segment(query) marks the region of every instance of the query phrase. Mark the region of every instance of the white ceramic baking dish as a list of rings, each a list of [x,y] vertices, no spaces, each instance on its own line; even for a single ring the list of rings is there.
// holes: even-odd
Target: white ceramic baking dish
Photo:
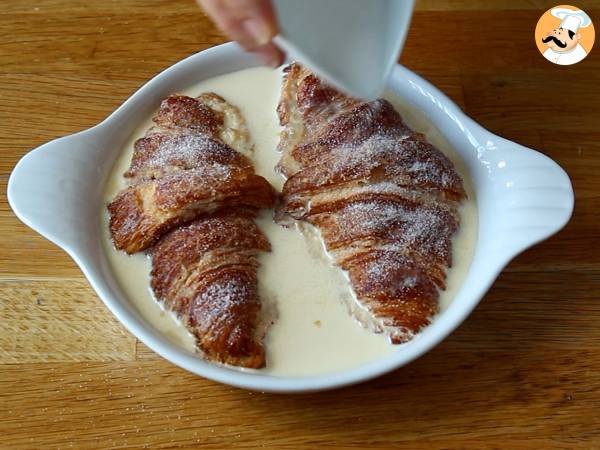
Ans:
[[[478,303],[506,264],[520,252],[555,233],[565,225],[571,216],[574,200],[573,191],[567,174],[548,157],[490,133],[465,115],[451,100],[429,83],[404,67],[394,67],[388,88],[409,105],[422,111],[442,133],[463,159],[476,191],[479,216],[478,239],[472,264],[461,289],[451,305],[428,327],[413,340],[384,358],[343,371],[310,377],[281,377],[245,372],[209,363],[171,343],[142,318],[120,289],[109,267],[101,244],[100,217],[104,184],[122,146],[142,120],[151,114],[164,97],[211,77],[255,66],[257,62],[233,44],[225,44],[194,55],[174,65],[148,82],[102,123],[85,131],[49,142],[25,155],[14,168],[8,184],[8,200],[14,212],[23,222],[67,252],[79,266],[99,296],[113,313],[129,330],[149,347],[168,360],[198,375],[227,384],[261,391],[294,392],[328,389],[367,380],[402,366],[428,351],[456,329]]]

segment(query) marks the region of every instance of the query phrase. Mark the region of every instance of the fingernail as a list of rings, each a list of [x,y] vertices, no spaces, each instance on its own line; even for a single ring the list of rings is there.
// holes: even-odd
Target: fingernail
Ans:
[[[278,61],[276,56],[270,53],[259,52],[255,52],[255,54],[262,62],[264,64],[267,66],[272,67],[274,68],[278,66]]]
[[[261,46],[265,45],[270,42],[273,36],[271,30],[264,21],[254,19],[250,19],[243,22],[243,26],[245,30],[255,42],[256,46]]]

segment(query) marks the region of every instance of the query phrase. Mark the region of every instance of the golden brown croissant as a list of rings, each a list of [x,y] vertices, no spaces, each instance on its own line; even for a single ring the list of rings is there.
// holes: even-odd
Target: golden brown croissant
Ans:
[[[246,152],[251,148],[246,128],[238,111],[215,94],[204,94],[196,99],[183,96],[172,96],[163,101],[158,114],[154,119],[156,125],[147,132],[145,137],[136,141],[131,166],[125,175],[130,181],[130,186],[121,192],[109,205],[111,234],[116,247],[130,253],[143,250],[151,246],[159,237],[170,229],[204,214],[223,208],[238,206],[264,208],[272,206],[275,198],[273,189],[265,179],[255,174],[249,159],[235,149]]]
[[[125,175],[130,183],[108,206],[110,214],[110,229],[116,247],[130,253],[147,249],[153,245],[151,285],[157,299],[162,301],[166,307],[176,313],[196,338],[197,346],[208,359],[246,367],[257,368],[265,366],[265,351],[261,342],[269,322],[259,316],[261,308],[257,284],[257,252],[270,250],[269,242],[253,221],[258,208],[273,207],[276,195],[267,181],[256,174],[247,156],[252,148],[245,123],[238,110],[214,94],[204,94],[199,97],[171,96],[162,102],[153,127],[140,139],[135,142],[131,165]]]
[[[345,96],[322,82],[307,70],[296,64],[287,67],[278,111],[280,122],[284,127],[279,145],[282,155],[278,169],[288,177],[283,189],[280,215],[287,215],[313,224],[320,230],[327,248],[339,266],[346,270],[357,299],[368,314],[367,320],[379,331],[387,331],[393,343],[405,342],[430,321],[431,316],[438,311],[438,289],[445,288],[446,269],[452,264],[451,240],[459,225],[458,203],[466,197],[461,180],[449,159],[425,140],[424,136],[411,131],[390,103],[383,99],[365,102]]]
[[[258,266],[256,258],[257,252],[270,250],[269,242],[253,221],[254,211],[239,209],[224,210],[177,228],[160,239],[152,251],[151,285],[157,297],[163,299],[165,306],[176,313],[196,337],[198,346],[208,359],[239,366],[254,368],[265,367],[265,351],[261,342],[269,322],[259,320],[261,304],[258,294],[256,271]]]

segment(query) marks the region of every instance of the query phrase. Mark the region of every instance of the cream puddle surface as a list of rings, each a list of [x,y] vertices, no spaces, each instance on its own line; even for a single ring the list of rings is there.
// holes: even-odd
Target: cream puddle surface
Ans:
[[[375,334],[360,326],[348,312],[348,305],[352,303],[352,293],[343,271],[332,265],[316,232],[307,225],[285,228],[273,223],[271,211],[262,211],[257,222],[272,244],[273,252],[260,255],[259,283],[262,297],[276,303],[277,319],[269,329],[265,342],[267,353],[267,367],[258,372],[289,376],[312,375],[341,370],[374,360],[393,351],[402,351],[402,346],[392,346],[383,334]],[[282,72],[263,68],[252,68],[206,80],[181,93],[192,96],[209,91],[215,92],[240,109],[246,120],[255,146],[253,158],[256,172],[264,177],[279,191],[284,179],[273,170],[280,156],[276,150],[279,128],[276,112]],[[173,342],[190,351],[194,351],[194,340],[177,319],[155,301],[149,286],[150,261],[144,254],[128,255],[113,248],[108,231],[108,214],[103,207],[102,223],[105,250],[116,277],[125,294],[146,320]],[[454,239],[453,253],[454,267],[449,271],[446,291],[441,293],[440,304],[442,313],[455,297],[469,268],[477,236],[477,214],[474,194],[462,162],[440,134],[425,120],[393,97],[388,96],[412,128],[426,134],[429,140],[451,158],[463,178],[469,199],[461,209],[461,227]],[[126,142],[109,178],[104,197],[107,204],[125,184],[122,175],[129,165],[134,143],[152,125],[149,117]]]

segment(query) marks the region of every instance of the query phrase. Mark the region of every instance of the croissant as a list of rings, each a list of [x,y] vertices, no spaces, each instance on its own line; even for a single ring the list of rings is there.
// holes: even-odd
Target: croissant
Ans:
[[[262,307],[257,285],[258,251],[270,251],[270,243],[253,221],[259,208],[271,208],[275,201],[275,192],[265,179],[255,174],[248,156],[252,148],[244,120],[237,109],[215,94],[209,93],[196,98],[173,95],[164,100],[154,121],[155,125],[136,141],[130,167],[124,175],[129,184],[108,206],[110,216],[109,227],[116,247],[130,253],[150,249],[152,263],[151,286],[157,299],[180,318],[196,339],[197,346],[209,360],[246,367],[259,368],[265,366],[265,351],[262,341],[269,323],[265,315],[260,315]]]
[[[286,67],[278,113],[283,129],[279,145],[282,154],[278,168],[287,178],[282,191],[282,201],[278,215],[308,222],[316,226],[336,264],[346,271],[360,307],[355,311],[368,317],[357,317],[377,331],[386,331],[393,343],[404,343],[429,322],[438,309],[439,289],[445,289],[446,269],[452,265],[452,237],[459,227],[459,205],[466,196],[460,177],[447,157],[427,142],[424,136],[410,130],[390,103],[383,99],[365,102],[344,95],[322,82],[306,69],[297,64]]]
[[[258,266],[256,256],[259,251],[270,251],[270,244],[253,220],[255,212],[251,210],[234,209],[221,211],[179,227],[162,237],[152,250],[151,286],[157,298],[162,299],[166,307],[176,313],[196,338],[198,346],[207,359],[238,366],[260,368],[265,366],[265,352],[262,342],[268,324],[268,316],[260,317],[261,305],[258,293],[256,270]]]
[[[264,208],[272,206],[275,196],[273,189],[265,179],[255,174],[252,165],[247,157],[233,148],[248,153],[251,148],[247,130],[238,110],[227,103],[215,94],[209,93],[196,98],[174,95],[164,100],[154,121],[156,125],[149,130],[144,137],[136,141],[130,169],[124,174],[131,182],[108,206],[110,217],[109,226],[115,246],[131,254],[146,249],[154,244],[159,237],[174,227],[207,213],[223,208],[241,206]]]

